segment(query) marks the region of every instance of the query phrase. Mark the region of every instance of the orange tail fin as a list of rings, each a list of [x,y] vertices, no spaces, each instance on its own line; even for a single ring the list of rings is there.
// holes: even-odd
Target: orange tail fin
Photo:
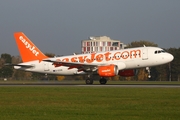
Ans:
[[[42,61],[42,59],[49,58],[41,52],[31,41],[23,32],[17,32],[15,33],[14,34],[14,35],[19,51],[23,62],[26,62],[36,60]]]

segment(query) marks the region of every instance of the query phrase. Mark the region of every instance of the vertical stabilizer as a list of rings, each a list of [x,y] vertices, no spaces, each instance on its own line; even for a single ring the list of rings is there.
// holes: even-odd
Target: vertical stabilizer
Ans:
[[[37,60],[41,61],[42,59],[49,58],[41,52],[31,41],[23,32],[17,32],[15,33],[14,34],[14,35],[19,51],[23,62],[25,62]]]

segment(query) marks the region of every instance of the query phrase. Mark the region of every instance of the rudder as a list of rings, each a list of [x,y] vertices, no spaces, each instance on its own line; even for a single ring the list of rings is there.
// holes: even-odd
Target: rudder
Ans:
[[[19,51],[23,62],[25,62],[37,60],[42,61],[42,59],[49,58],[41,52],[31,41],[23,32],[17,32],[15,33],[14,34],[14,35]]]

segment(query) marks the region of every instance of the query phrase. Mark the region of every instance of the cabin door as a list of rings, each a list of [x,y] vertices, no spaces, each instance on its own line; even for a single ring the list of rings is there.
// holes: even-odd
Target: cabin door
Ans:
[[[147,48],[143,48],[142,53],[142,60],[148,60],[148,49]]]

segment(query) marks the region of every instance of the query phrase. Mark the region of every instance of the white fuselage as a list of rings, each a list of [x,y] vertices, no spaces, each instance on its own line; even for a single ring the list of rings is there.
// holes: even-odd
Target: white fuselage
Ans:
[[[101,52],[89,54],[82,54],[66,56],[51,58],[48,59],[59,61],[69,62],[73,62],[83,64],[87,64],[91,65],[91,64],[99,66],[102,65],[108,65],[112,64],[117,65],[119,70],[128,69],[134,69],[138,68],[155,66],[165,64],[173,60],[173,56],[162,49],[157,47],[136,47],[138,48],[134,48],[119,50],[113,51]],[[43,73],[49,74],[66,75],[85,74],[87,73],[83,71],[78,72],[78,68],[74,68],[68,69],[70,68],[66,66],[62,66],[56,67],[50,62],[36,60],[34,61],[26,62],[24,63],[20,63],[20,65],[31,65],[35,67],[27,68],[19,66],[14,66],[15,69],[23,70],[27,71]]]

